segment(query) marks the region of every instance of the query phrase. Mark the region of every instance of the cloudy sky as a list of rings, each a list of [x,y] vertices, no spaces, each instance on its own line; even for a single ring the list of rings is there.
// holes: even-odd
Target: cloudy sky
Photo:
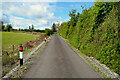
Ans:
[[[44,2],[39,1],[33,2],[19,2],[15,1],[11,2],[5,1],[7,2],[2,2],[2,21],[4,21],[4,24],[12,24],[13,28],[17,28],[15,29],[21,28],[25,28],[23,29],[27,28],[28,30],[28,26],[33,24],[35,28],[36,29],[40,29],[51,28],[52,23],[57,21],[64,22],[69,20],[70,18],[68,14],[69,14],[69,11],[73,10],[71,9],[76,9],[77,11],[81,13],[82,11],[81,5],[86,5],[86,7],[87,9],[91,7],[91,6],[95,4],[94,3],[93,1],[91,2],[72,2],[73,1],[69,2],[62,2],[54,0],[53,1],[51,0],[50,2],[50,0],[47,2],[48,1]]]

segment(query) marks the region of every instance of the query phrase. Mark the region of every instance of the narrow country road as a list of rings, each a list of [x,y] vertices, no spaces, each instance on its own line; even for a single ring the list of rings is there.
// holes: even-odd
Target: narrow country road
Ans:
[[[90,66],[92,65],[87,65],[89,64],[84,61],[86,60],[84,60],[75,53],[61,37],[56,34],[55,33],[50,41],[40,54],[34,61],[29,70],[25,73],[24,78],[102,78],[101,74],[98,73],[95,69]]]

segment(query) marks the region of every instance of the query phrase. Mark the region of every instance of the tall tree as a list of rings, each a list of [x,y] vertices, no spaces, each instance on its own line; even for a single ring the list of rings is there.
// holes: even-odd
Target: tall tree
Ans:
[[[56,32],[56,25],[57,24],[53,23],[52,28],[53,32]]]
[[[2,32],[4,30],[5,26],[3,24],[2,27]]]
[[[7,24],[6,28],[5,26],[5,31],[6,31],[10,32],[12,29],[12,28],[11,24]]]
[[[0,21],[0,31],[3,30],[5,26],[3,25],[3,21]]]
[[[29,27],[29,31],[31,29],[30,25]]]
[[[34,29],[34,25],[32,25],[32,31]]]
[[[19,27],[19,32],[21,30]]]
[[[70,18],[71,16],[70,23],[71,26],[76,26],[77,21],[78,19],[77,20],[76,10],[72,10],[69,14]]]
[[[68,21],[68,26],[69,30],[67,31],[68,37],[69,38],[71,37],[68,35],[71,35],[75,29],[75,27],[78,21],[78,18],[80,14],[75,12],[77,11],[73,9],[74,10],[70,11],[69,15],[71,18],[69,22]]]
[[[33,33],[34,26],[33,24],[32,27],[32,31]]]

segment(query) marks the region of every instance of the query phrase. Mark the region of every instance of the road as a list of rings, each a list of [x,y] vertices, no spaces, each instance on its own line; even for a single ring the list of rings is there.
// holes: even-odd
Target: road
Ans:
[[[102,77],[101,74],[98,73],[92,66],[87,63],[86,62],[86,61],[77,55],[68,45],[61,37],[56,34],[55,33],[50,41],[45,47],[42,52],[39,56],[37,56],[29,70],[25,73],[24,78],[100,78]]]

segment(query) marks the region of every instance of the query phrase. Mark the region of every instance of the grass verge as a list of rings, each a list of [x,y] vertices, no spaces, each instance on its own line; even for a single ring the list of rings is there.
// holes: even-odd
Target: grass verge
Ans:
[[[20,44],[24,44],[23,47],[24,51],[23,52],[23,56],[24,56],[28,53],[30,52],[39,44],[44,40],[44,34],[39,33],[37,34],[27,33],[23,33],[7,32],[1,32],[2,34],[2,42],[3,40],[2,45],[2,76],[3,76],[7,73],[13,68],[19,64],[15,64],[19,62],[19,46]],[[14,44],[14,48],[13,46]]]
[[[92,63],[92,61],[88,60],[85,56],[85,54],[84,54],[78,50],[73,46],[71,45],[67,39],[65,39],[62,37],[67,43],[70,47],[71,47],[78,53],[92,65],[92,67],[93,67],[106,78],[106,79],[111,80],[110,77],[109,77],[102,72],[101,72],[97,66]]]
[[[29,69],[31,64],[32,64],[33,59],[35,59],[39,54],[40,56],[41,52],[46,45],[47,45],[49,41],[52,37],[52,35],[48,41],[47,39],[47,42],[40,47],[29,59],[30,60],[27,60],[25,64],[19,68],[15,74],[10,77],[13,78],[22,78],[25,72]]]

